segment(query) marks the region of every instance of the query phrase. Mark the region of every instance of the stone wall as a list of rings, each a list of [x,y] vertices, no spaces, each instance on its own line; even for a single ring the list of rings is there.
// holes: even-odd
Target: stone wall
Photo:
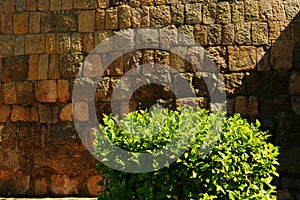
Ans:
[[[299,0],[241,0],[237,1],[197,0],[182,2],[175,0],[25,0],[0,0],[0,145],[0,196],[95,196],[100,189],[95,185],[102,175],[93,168],[97,162],[81,143],[73,122],[71,97],[75,78],[81,68],[84,58],[100,43],[120,30],[153,27],[164,27],[182,32],[201,44],[216,63],[222,76],[228,101],[228,114],[240,113],[251,121],[257,119],[262,121],[263,129],[270,130],[273,142],[280,146],[280,178],[275,180],[279,189],[287,189],[300,199],[300,148],[298,141],[300,130],[300,4]],[[98,84],[96,96],[97,116],[101,120],[101,113],[111,113],[110,96],[119,78],[127,71],[136,65],[158,63],[171,66],[183,75],[191,84],[198,98],[193,102],[209,109],[210,99],[202,78],[203,74],[194,73],[192,66],[181,58],[168,52],[154,49],[146,49],[135,51],[121,56],[112,63],[99,84],[88,79],[86,84]],[[136,91],[130,101],[131,110],[148,107],[157,99],[176,99],[173,93],[158,85],[149,85]],[[88,121],[90,117],[88,105],[79,103],[72,109],[77,121]],[[177,102],[171,102],[172,106]]]

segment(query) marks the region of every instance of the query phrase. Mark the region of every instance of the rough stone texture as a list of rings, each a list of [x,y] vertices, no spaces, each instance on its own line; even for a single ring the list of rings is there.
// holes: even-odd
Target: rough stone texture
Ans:
[[[35,88],[36,86],[35,91],[36,91],[35,96],[38,101],[47,103],[47,102],[51,103],[52,102],[56,102],[57,100],[57,82],[54,80],[43,80],[45,81],[40,81],[36,83]]]
[[[63,121],[70,121],[74,120],[72,118],[72,104],[70,104],[72,103],[68,104],[64,107],[62,109],[59,115],[60,120]]]
[[[27,12],[21,12],[23,13],[18,13],[14,15],[14,34],[26,34],[28,33],[28,29],[29,23],[28,25],[29,13]]]
[[[217,9],[216,23],[225,24],[227,24],[231,22],[231,10],[229,2],[219,2],[217,5],[216,11]]]
[[[235,27],[235,42],[240,45],[250,45],[251,43],[251,24],[249,23],[243,23],[241,24],[236,24]]]
[[[228,47],[228,52],[229,68],[230,70],[235,71],[248,70],[255,69],[256,65],[256,52],[254,47],[240,46],[242,47]]]
[[[95,30],[95,11],[93,10],[91,11],[79,11],[78,14],[78,28],[79,32],[94,32]]]
[[[66,11],[68,12],[56,12],[52,14],[52,20],[51,25],[52,31],[57,32],[65,32],[76,31],[77,29],[76,17],[75,13],[71,11]],[[78,19],[81,20],[80,16],[78,16]],[[89,24],[88,22],[87,24]]]
[[[119,18],[119,27],[120,29],[125,28],[130,28],[131,26],[131,10],[129,6],[121,6],[118,8]]]
[[[175,4],[171,6],[171,13],[172,19],[171,17],[172,23],[177,24],[183,24],[184,22],[184,5],[182,4]]]
[[[185,8],[185,12],[186,24],[193,24],[200,23],[202,20],[202,7],[200,3],[197,3],[193,4],[186,4]]]
[[[203,23],[206,24],[214,24],[216,19],[217,10],[216,7],[216,3],[208,3],[203,5]]]
[[[118,29],[118,8],[116,7],[112,7],[114,8],[110,8],[106,10],[106,29],[110,29],[115,30],[113,29]]]
[[[153,27],[160,27],[168,25],[171,23],[171,14],[170,7],[163,5],[162,6],[152,7],[151,6],[150,13],[150,26]]]
[[[259,45],[268,44],[268,24],[266,23],[254,23],[256,22],[252,23],[252,44],[255,45]]]
[[[44,53],[45,49],[45,35],[38,35],[34,34],[36,35],[26,35],[25,44],[25,52],[28,54],[39,54]]]

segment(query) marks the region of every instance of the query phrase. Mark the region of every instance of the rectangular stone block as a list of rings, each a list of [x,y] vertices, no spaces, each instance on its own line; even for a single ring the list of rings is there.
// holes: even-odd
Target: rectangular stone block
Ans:
[[[56,54],[52,54],[50,55],[49,64],[49,79],[59,79],[60,77],[60,75],[58,65],[58,55]]]
[[[72,32],[77,31],[77,13],[76,13],[72,11],[67,11],[63,12],[56,12],[52,14],[52,18],[51,27],[52,31],[57,32]],[[82,16],[78,16],[78,20],[82,23]],[[85,22],[88,24],[90,24],[89,20]],[[80,11],[79,13],[81,13]]]
[[[34,103],[34,97],[33,86],[31,82],[27,81],[23,82],[16,82],[16,87],[17,103],[20,104],[26,105],[30,105]]]
[[[40,24],[41,16],[39,12],[32,12],[30,13],[29,22],[29,33],[39,33],[40,31]]]
[[[97,4],[99,8],[105,8],[109,7],[110,3],[109,0],[97,0]]]
[[[201,45],[207,45],[208,33],[208,29],[207,25],[197,24],[194,26],[194,30],[195,40]]]
[[[25,44],[25,53],[28,54],[41,54],[45,52],[45,35],[43,34],[39,34],[41,35],[26,35]]]
[[[293,54],[295,46],[295,44],[296,44],[294,40],[279,40],[275,42],[271,49],[270,61],[272,68],[277,70],[281,69],[284,70],[288,70],[292,69],[293,65]]]
[[[246,0],[244,1],[245,7],[245,21],[255,21],[259,19],[259,12],[258,1],[256,0]]]
[[[51,16],[51,12],[42,12],[41,15],[41,23],[40,25],[41,33],[47,33],[51,31],[51,27],[52,21]]]
[[[72,10],[73,8],[73,0],[62,0],[62,10]]]
[[[15,81],[23,81],[27,79],[28,69],[28,61],[29,57],[27,56],[13,56],[15,57],[10,57],[3,59],[3,75],[2,79],[4,82]]]
[[[171,19],[171,11],[169,6],[161,5],[162,6],[152,7],[151,6],[150,13],[150,26],[153,27],[159,27],[166,26],[170,24],[171,24],[172,20]]]
[[[94,10],[92,11],[79,11],[78,14],[78,26],[79,32],[94,32],[95,30],[95,12]]]
[[[48,79],[48,69],[49,59],[49,55],[47,54],[41,54],[40,56],[39,54],[38,69],[38,80],[43,80]]]
[[[28,60],[29,65],[28,80],[37,80],[38,74],[38,55],[32,55],[30,56],[29,57],[29,62]]]
[[[224,1],[222,2],[218,2],[217,5],[217,13],[216,22],[222,24],[226,24],[231,23],[231,8],[229,2]]]
[[[4,87],[3,85],[4,91],[4,103],[7,104],[16,104],[17,102],[17,100],[16,87],[14,82],[7,82],[9,83],[4,83]]]
[[[186,24],[193,24],[200,23],[202,20],[202,7],[200,3],[197,3],[193,4],[186,4],[185,6],[185,10]]]
[[[250,70],[255,69],[256,65],[256,49],[255,47],[245,46],[239,46],[241,47],[234,46],[230,46],[229,45],[228,50],[229,70],[233,71],[237,71]]]
[[[259,0],[259,17],[261,21],[266,21],[271,20],[273,19],[272,4],[272,0]]]
[[[253,22],[252,25],[252,44],[255,45],[259,45],[268,44],[268,38],[269,34],[268,29],[268,24],[264,22]]]
[[[231,4],[232,8],[232,22],[235,23],[243,23],[244,21],[244,2],[242,1],[236,1]]]
[[[216,3],[205,3],[203,6],[203,23],[206,24],[214,24],[217,16],[216,13],[217,15],[217,11],[216,7],[217,9]]]
[[[60,102],[65,102],[69,100],[70,98],[69,85],[69,81],[67,80],[58,80],[57,86],[58,88],[58,98]]]
[[[61,0],[50,0],[50,10],[52,11],[57,10],[61,10],[61,5],[62,7],[61,2]]]
[[[71,46],[71,39],[69,34],[67,33],[60,33],[58,34],[57,35],[57,53],[66,53],[70,52]]]
[[[74,105],[73,109],[73,113],[75,120],[80,121],[88,121],[89,119],[89,106],[87,102],[76,102]]]
[[[37,10],[37,4],[38,6],[37,1],[38,0],[25,0],[26,2],[26,7],[27,11],[33,11]]]
[[[221,44],[221,38],[222,30],[222,26],[218,24],[214,24],[216,25],[209,25],[208,28],[208,44],[211,45],[217,45]]]
[[[45,104],[40,104],[38,105],[39,121],[41,123],[45,123],[50,124],[55,123],[56,120],[57,122],[58,116],[58,110],[57,105]]]
[[[13,54],[15,43],[15,36],[11,35],[0,35],[0,58],[5,58],[3,57],[11,56]]]
[[[282,1],[280,0],[272,0],[272,4],[273,18],[274,21],[282,21],[286,19],[286,15],[284,5]]]
[[[236,24],[235,25],[235,42],[240,45],[250,45],[251,43],[251,24],[247,22],[248,23]]]
[[[53,33],[48,33],[50,34],[46,34],[45,52],[45,53],[50,54],[52,54],[56,52],[56,35]]]
[[[71,35],[71,52],[81,52],[83,49],[83,40],[82,35],[78,33],[75,33]]]
[[[120,6],[118,7],[119,19],[119,27],[120,29],[125,28],[130,28],[131,26],[131,7],[126,5],[122,5],[124,6]]]
[[[15,1],[5,0],[3,0],[2,5],[4,14],[5,13],[11,13],[15,12]]]
[[[75,78],[77,75],[79,69],[82,65],[84,58],[82,53],[74,53],[70,54],[63,54],[59,55],[58,64],[59,64],[58,66],[59,72],[61,77],[65,79],[70,78]]]
[[[18,13],[14,14],[14,34],[27,34],[28,32],[28,23],[29,13],[27,12],[21,12],[23,13]]]
[[[60,114],[59,112],[59,116],[60,120],[65,122],[68,121],[70,122],[73,121],[72,108],[72,104],[70,103],[68,104],[62,108]]]
[[[171,5],[171,13],[172,19],[171,17],[172,23],[177,24],[183,24],[185,19],[184,14],[184,5],[182,4],[173,4],[175,5]]]
[[[96,22],[95,20],[96,24],[96,31],[100,30],[104,30],[105,28],[105,10],[103,9],[97,9],[96,12],[96,20],[95,18]]]
[[[44,11],[45,10],[49,10],[50,8],[50,4],[49,0],[38,0],[38,10]]]
[[[11,117],[11,121],[13,122],[22,121],[24,122],[28,121],[32,121],[31,116],[30,108],[26,107],[24,107],[16,105],[17,106],[13,106]]]
[[[77,9],[95,9],[96,7],[96,0],[74,0],[74,8]]]
[[[235,36],[234,25],[232,24],[227,24],[223,26],[222,31],[222,44],[225,45],[232,45],[234,44]]]
[[[11,14],[1,14],[1,23],[0,21],[1,29],[1,33],[4,34],[9,34],[13,33],[13,15]]]
[[[15,41],[16,46],[15,46],[13,55],[24,55],[25,53],[25,35],[17,35]]]
[[[92,33],[85,33],[83,36],[83,44],[84,52],[90,53],[88,52],[90,52],[95,48],[94,39],[94,34]]]
[[[0,105],[0,112],[1,110],[0,118],[0,122],[1,122],[5,123],[11,112],[11,109],[9,105]],[[1,131],[3,127],[0,127],[0,134],[1,132]],[[1,134],[0,136],[0,142],[1,140]]]
[[[36,82],[35,87],[35,96],[38,101],[46,103],[53,103],[57,101],[57,82],[54,80],[41,80],[43,81]]]
[[[118,9],[117,7],[114,7],[106,9],[106,29],[115,30],[113,29],[118,29]]]

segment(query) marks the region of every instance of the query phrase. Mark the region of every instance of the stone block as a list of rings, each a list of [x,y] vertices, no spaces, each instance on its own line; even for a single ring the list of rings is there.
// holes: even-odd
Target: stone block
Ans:
[[[108,63],[111,63],[107,69],[106,68],[105,74],[109,76],[120,76],[124,74],[123,60],[123,56],[122,53],[118,52],[114,52],[113,55],[115,57],[117,57],[118,58],[112,61],[110,55],[106,54],[102,54],[104,55],[101,57],[103,65],[106,66],[108,66]],[[100,71],[100,73],[104,70],[98,68],[97,70],[97,74],[98,76]],[[98,60],[95,62],[99,62]]]
[[[216,10],[217,10],[216,21],[216,23],[222,24],[226,24],[231,23],[231,8],[229,2],[224,1],[222,2],[218,2]]]
[[[11,112],[11,109],[9,105],[1,105],[0,108],[1,115],[0,116],[0,122],[1,122],[5,123]],[[0,131],[1,133],[1,129]],[[0,140],[1,142],[1,138]]]
[[[27,79],[28,71],[28,64],[29,56],[17,56],[13,57],[10,57],[3,59],[3,67],[2,72],[3,74],[2,81],[6,82],[7,81],[23,81]]]
[[[244,1],[245,9],[245,21],[257,21],[259,18],[259,13],[258,0],[246,0]]]
[[[28,32],[28,25],[29,27],[28,23],[29,13],[27,12],[21,12],[23,13],[18,13],[14,14],[14,34],[27,34]]]
[[[62,7],[61,0],[50,0],[50,10],[52,11],[56,11],[61,10],[61,5]]]
[[[42,179],[38,179],[34,180],[34,190],[35,194],[46,195],[48,192],[48,182],[46,178],[40,178]]]
[[[96,12],[95,20],[96,26],[95,24],[96,28],[96,31],[100,30],[104,30],[106,26],[105,22],[106,22],[105,14],[105,10],[103,9],[97,9]]]
[[[300,95],[300,73],[298,72],[294,72],[291,77],[290,80],[289,89],[289,93],[293,95]]]
[[[119,29],[118,28],[118,8],[116,7],[113,7],[106,9],[106,29],[113,30]]]
[[[103,52],[109,52],[113,51],[113,46],[108,44],[106,46],[106,41],[108,41],[107,39],[113,35],[112,31],[110,30],[106,31],[101,31],[95,32],[95,38],[94,36],[95,40],[95,46],[99,45],[101,43],[102,46],[104,46],[104,49],[101,49],[100,52],[96,48],[96,52],[102,53]]]
[[[11,121],[13,122],[22,121],[26,122],[28,121],[32,121],[31,109],[27,107],[24,107],[16,105],[17,106],[13,106],[11,116]]]
[[[182,4],[175,4],[171,6],[171,20],[173,24],[183,24],[185,19],[184,10],[184,5]]]
[[[244,73],[232,73],[228,74],[222,74],[222,79],[225,86],[225,90],[227,94],[234,94],[243,87],[244,77]]]
[[[252,44],[255,45],[259,45],[268,44],[268,24],[264,22],[253,22],[252,25]]]
[[[79,182],[75,179],[71,179],[66,175],[52,175],[50,181],[51,181],[50,186],[50,190],[53,194],[57,195],[61,195],[63,196],[73,194],[77,194],[78,192]]]
[[[69,122],[73,121],[72,114],[72,103],[70,103],[68,104],[62,108],[61,113],[60,111],[59,117],[61,121],[69,121]]]
[[[22,0],[16,0],[15,3],[15,8],[17,12],[21,12],[26,10],[26,1]],[[1,8],[0,10],[1,12]]]
[[[38,55],[33,55],[29,56],[29,62],[28,60],[29,65],[28,76],[28,80],[37,80],[38,76],[38,62],[39,58]]]
[[[89,119],[89,106],[87,102],[77,102],[73,104],[73,113],[75,120],[80,121],[88,121]]]
[[[57,34],[57,40],[56,38],[57,46],[57,53],[66,53],[70,52],[71,48],[71,39],[70,34],[66,33],[61,33]]]
[[[150,26],[153,27],[160,27],[165,26],[171,24],[171,11],[169,6],[161,5],[162,6],[152,7],[151,6],[150,13]]]
[[[56,123],[58,119],[58,109],[57,105],[43,104],[39,104],[38,106],[39,118],[39,122],[41,123],[45,123],[49,124]]]
[[[47,35],[46,33],[46,37],[45,41],[46,39],[45,48],[45,53],[50,54],[52,54],[56,52],[56,34],[52,33],[48,33]]]
[[[73,0],[60,0],[62,1],[61,5],[62,3],[62,10],[72,10],[73,8]]]
[[[131,7],[126,5],[123,5],[118,7],[119,19],[119,27],[120,29],[125,28],[130,28],[131,26]]]
[[[24,55],[25,53],[25,35],[17,35],[15,40],[15,44],[17,44],[14,49],[14,51],[13,55]]]
[[[79,11],[78,14],[78,28],[79,32],[94,32],[95,30],[95,11],[93,10],[91,11]]]
[[[214,24],[216,25],[209,25],[208,28],[208,44],[211,45],[220,45],[221,43],[222,26],[218,24]]]
[[[73,11],[68,11],[64,12],[54,12],[52,15],[52,22],[50,22],[52,31],[57,32],[72,32],[77,31],[77,17],[75,12]],[[79,23],[81,23],[80,21],[82,20],[80,16],[78,16]],[[86,21],[87,25],[91,23],[87,22]],[[78,12],[79,15],[82,12]]]
[[[171,65],[169,66],[171,67],[180,73],[186,72],[187,64],[187,60],[186,62],[184,58],[182,58],[186,56],[186,49],[181,47],[172,47],[173,51],[177,52],[181,52],[180,54],[184,56],[182,57],[180,56],[176,53],[171,53],[170,58]]]
[[[272,20],[273,18],[272,5],[272,1],[270,0],[261,0],[258,2],[259,10],[259,17],[261,21],[265,21]]]
[[[186,4],[185,7],[185,16],[186,24],[196,24],[201,22],[202,20],[202,5],[200,3],[197,3],[193,4]]]
[[[12,34],[13,32],[13,15],[11,14],[1,14],[1,24],[0,22],[1,28],[1,33],[4,34]]]
[[[241,24],[235,24],[235,42],[240,45],[250,45],[251,43],[251,24],[249,23],[245,23]]]
[[[151,24],[150,19],[150,11],[149,7],[143,7],[141,11],[141,21],[140,26],[143,27],[150,27],[150,22]]]
[[[256,49],[255,47],[243,46],[238,47],[236,46],[229,46],[228,49],[228,53],[229,69],[232,71],[238,71],[255,69],[256,65]]]
[[[12,35],[0,35],[0,58],[4,58],[4,57],[12,55],[14,50],[15,42],[15,37]]]
[[[300,4],[298,0],[291,0],[289,1],[283,1],[284,6],[285,8],[286,14],[286,18],[289,20],[295,19],[294,18],[299,12]]]
[[[29,25],[28,32],[31,33],[40,33],[40,21],[41,17],[40,12],[31,12],[29,18]]]
[[[52,21],[52,17],[51,12],[46,11],[45,13],[45,11],[41,13],[41,22],[40,26],[41,30],[41,33],[46,33],[51,32],[52,26],[52,22],[55,22],[53,21]]]
[[[207,3],[203,5],[203,23],[206,24],[214,24],[217,17],[217,8],[216,10],[217,6],[216,3]]]
[[[138,8],[133,8],[131,9],[132,17],[131,21],[132,27],[133,28],[137,28],[141,27],[141,19],[142,9]]]
[[[94,41],[94,34],[92,33],[85,33],[83,36],[83,51],[89,53],[93,50],[95,46]]]
[[[69,85],[69,81],[67,80],[58,80],[57,86],[58,92],[57,91],[58,95],[58,98],[60,102],[65,102],[69,100],[70,98]]]
[[[227,52],[226,48],[225,48],[221,46],[215,46],[213,47],[208,47],[206,50],[209,56],[214,62],[220,71],[226,71],[228,67],[227,68],[226,60],[227,56]],[[208,70],[207,68],[206,70],[210,71],[214,69],[212,69]],[[205,64],[209,66],[211,65],[207,64]]]
[[[71,36],[71,52],[82,52],[83,48],[83,39],[81,34],[77,33],[73,33]]]
[[[227,24],[222,27],[222,44],[225,45],[232,45],[234,44],[235,36],[234,25],[232,24]]]
[[[83,55],[80,53],[74,53],[70,54],[63,54],[59,55],[58,66],[59,71],[61,78],[65,79],[70,78],[76,78],[79,68],[81,67],[84,59]]]
[[[49,0],[38,0],[38,10],[42,11],[47,10],[51,9],[50,8],[50,4]]]
[[[98,7],[101,8],[105,8],[109,7],[110,3],[110,1],[108,0],[97,0]]]
[[[182,25],[178,27],[178,32],[182,35],[181,36],[179,35],[178,43],[182,45],[194,45],[194,27],[191,25]],[[183,33],[184,36],[182,36]]]
[[[292,68],[293,66],[293,54],[295,45],[295,41],[293,40],[277,40],[273,45],[271,49],[270,62],[273,69],[279,69],[288,70]]]
[[[167,29],[161,29],[159,32],[160,46],[166,48],[168,48],[179,45],[178,44],[178,33],[175,26],[172,26]]]
[[[43,34],[37,35],[39,34],[34,34],[36,35],[26,35],[25,44],[25,53],[28,54],[40,54],[44,53],[45,49],[45,35]]]
[[[52,54],[51,56],[50,54],[49,65],[49,75],[48,73],[49,79],[59,79],[60,77],[60,75],[58,65],[58,55],[56,54]]]
[[[53,103],[57,101],[57,82],[54,80],[44,80],[36,82],[35,87],[35,96],[38,101],[48,103]]]
[[[199,44],[203,46],[206,45],[207,45],[208,33],[208,27],[209,26],[205,25],[196,24],[194,27],[194,35],[195,41],[199,43]]]
[[[159,35],[158,31],[154,29],[149,31],[147,31],[143,29],[138,29],[135,34],[135,46],[136,48],[140,48],[144,46],[144,45],[148,47],[149,48],[157,48],[159,45]]]
[[[272,0],[272,4],[273,18],[274,21],[284,21],[286,19],[286,15],[283,2],[280,0]]]
[[[83,72],[84,77],[98,77],[103,75],[104,71],[103,65],[102,62],[101,56],[97,54],[93,54],[95,55],[89,55],[89,57],[84,61]],[[105,57],[103,54],[103,59],[105,59]],[[122,67],[121,65],[120,67]]]
[[[236,1],[231,4],[232,8],[232,23],[243,23],[244,21],[244,9],[245,9],[244,5],[244,1]]]
[[[17,82],[15,83],[16,89],[17,104],[30,105],[34,103],[34,95],[33,86],[31,82],[27,81],[25,82]]]
[[[39,55],[38,67],[38,71],[37,78],[39,80],[43,80],[48,79],[48,73],[49,59],[49,55],[47,54],[43,54]]]
[[[124,57],[124,72],[126,73],[130,70],[131,70],[135,73],[139,73],[138,69],[136,68],[142,64],[143,54],[142,56],[142,51],[138,50],[137,51],[133,51],[125,54]]]
[[[26,7],[27,11],[33,11],[37,10],[37,5],[38,7],[37,0],[25,0],[26,2]]]
[[[74,8],[77,9],[95,9],[97,5],[96,0],[74,0]]]
[[[154,0],[142,0],[142,6],[153,6],[154,4]]]

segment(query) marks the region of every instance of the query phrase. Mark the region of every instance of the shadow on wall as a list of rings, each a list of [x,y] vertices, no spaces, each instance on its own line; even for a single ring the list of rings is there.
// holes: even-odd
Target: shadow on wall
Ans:
[[[243,79],[242,86],[235,91],[235,100],[231,105],[233,110],[245,116],[250,120],[257,118],[261,121],[263,130],[269,130],[272,135],[272,142],[281,147],[279,159],[280,165],[279,169],[280,177],[276,180],[279,189],[287,189],[298,199],[300,199],[300,147],[299,143],[300,129],[300,36],[300,12],[296,17],[289,23],[281,33],[279,37],[276,35],[276,31],[269,33],[269,37],[278,38],[269,46],[265,46],[257,48],[257,58],[262,57],[255,70],[249,71]],[[280,29],[282,26],[281,22],[273,22],[268,26],[274,26],[272,30]],[[228,101],[233,102],[233,100]]]

